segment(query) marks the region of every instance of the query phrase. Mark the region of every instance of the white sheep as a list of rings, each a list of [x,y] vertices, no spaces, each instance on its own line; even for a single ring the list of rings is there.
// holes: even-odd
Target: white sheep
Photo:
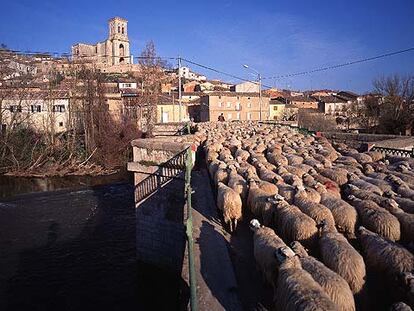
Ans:
[[[217,196],[217,204],[218,208],[222,211],[225,223],[229,225],[230,231],[231,233],[235,230],[237,226],[237,222],[242,219],[242,203],[240,195],[234,190],[223,183],[219,181],[218,185]]]
[[[307,310],[340,310],[337,306],[329,297],[322,288],[312,277],[307,271],[303,269],[299,258],[294,254],[292,250],[286,246],[278,249],[275,255],[277,257],[279,265],[280,265],[277,280],[277,288],[275,301],[278,310],[292,311]]]
[[[354,295],[357,294],[361,294],[365,286],[366,270],[364,261],[362,256],[353,248],[342,234],[338,233],[334,226],[328,226],[327,222],[322,222],[319,243],[322,260],[325,265],[337,273],[347,281]]]
[[[347,282],[338,274],[327,267],[322,262],[311,256],[309,256],[305,248],[298,242],[294,241],[291,245],[292,250],[299,256],[303,269],[310,273],[314,280],[318,282],[334,303],[338,306],[339,310],[346,311],[351,311],[355,310],[355,301],[351,290]]]

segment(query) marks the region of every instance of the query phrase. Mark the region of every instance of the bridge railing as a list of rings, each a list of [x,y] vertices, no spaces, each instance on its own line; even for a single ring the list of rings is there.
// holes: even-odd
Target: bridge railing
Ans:
[[[186,150],[186,160],[185,183],[185,192],[187,212],[186,228],[186,232],[188,244],[188,251],[189,273],[190,297],[190,306],[192,311],[196,311],[198,309],[196,285],[196,280],[194,262],[194,242],[192,234],[193,230],[192,211],[192,203],[191,172],[195,162],[195,155],[196,149],[194,145]]]
[[[179,178],[178,176],[185,171],[186,167],[186,159],[187,149],[185,149],[167,161],[159,165],[159,168],[155,172],[151,174],[136,185],[135,198],[135,202],[139,202],[146,198],[150,195],[158,190],[165,184],[169,181],[173,179]]]
[[[399,149],[395,148],[383,147],[379,146],[375,146],[371,148],[372,151],[376,151],[380,152],[385,155],[392,155],[404,157],[409,157],[414,158],[414,148],[411,150]]]

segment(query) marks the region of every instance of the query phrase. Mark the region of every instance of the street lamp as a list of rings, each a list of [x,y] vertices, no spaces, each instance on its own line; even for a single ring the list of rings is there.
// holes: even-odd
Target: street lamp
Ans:
[[[262,87],[262,80],[261,75],[258,71],[254,69],[249,67],[247,64],[243,64],[243,67],[252,71],[257,74],[258,79],[259,83],[259,120],[262,121],[262,95],[261,91]]]

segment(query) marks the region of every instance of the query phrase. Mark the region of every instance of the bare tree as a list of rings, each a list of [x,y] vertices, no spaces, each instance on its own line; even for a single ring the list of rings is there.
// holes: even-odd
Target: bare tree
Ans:
[[[379,104],[379,130],[382,132],[396,134],[405,134],[407,129],[412,127],[414,120],[414,76],[404,76],[395,74],[397,75],[379,78],[374,81],[375,91],[382,96],[382,100]]]
[[[162,61],[160,57],[157,56],[154,43],[150,40],[141,54],[139,61],[140,66],[142,91],[136,103],[142,108],[143,116],[147,122],[148,135],[151,136],[155,124],[157,119],[157,105],[160,100],[161,90],[161,83],[165,75],[163,69],[166,65],[166,63]]]

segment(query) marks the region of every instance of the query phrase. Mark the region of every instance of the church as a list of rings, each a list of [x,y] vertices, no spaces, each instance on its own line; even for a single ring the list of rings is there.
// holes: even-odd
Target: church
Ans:
[[[93,44],[78,43],[72,46],[72,57],[74,61],[81,62],[83,61],[88,62],[93,62],[99,65],[108,66],[127,64],[133,64],[133,58],[130,53],[130,45],[127,33],[127,20],[120,17],[114,17],[108,21],[109,27],[109,37],[104,41]]]

